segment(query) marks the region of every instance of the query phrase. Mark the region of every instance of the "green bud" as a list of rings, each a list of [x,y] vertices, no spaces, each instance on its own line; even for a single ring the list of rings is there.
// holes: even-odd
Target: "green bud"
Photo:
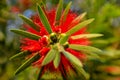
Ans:
[[[56,33],[51,33],[50,35],[50,39],[52,42],[53,43],[57,43],[58,39]]]

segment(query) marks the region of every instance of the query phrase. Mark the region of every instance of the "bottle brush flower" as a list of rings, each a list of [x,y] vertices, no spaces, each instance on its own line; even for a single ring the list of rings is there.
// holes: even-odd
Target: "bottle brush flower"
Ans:
[[[102,51],[94,47],[89,46],[90,43],[89,38],[92,38],[102,36],[101,34],[88,34],[84,31],[86,31],[86,26],[91,23],[94,19],[90,19],[83,21],[82,20],[86,13],[85,13],[78,15],[70,10],[70,7],[72,2],[69,2],[65,9],[63,9],[63,0],[60,0],[58,5],[57,9],[50,10],[46,10],[44,6],[39,6],[41,5],[37,4],[37,8],[38,14],[35,15],[30,19],[26,17],[21,14],[19,15],[27,25],[24,25],[26,29],[26,31],[24,30],[16,29],[12,29],[11,31],[20,35],[24,36],[25,38],[22,39],[21,44],[21,52],[15,55],[10,58],[11,60],[17,58],[18,58],[23,55],[25,56],[26,61],[16,70],[15,74],[17,74],[19,73],[31,65],[37,67],[41,69],[39,76],[40,79],[47,69],[48,70],[52,72],[60,72],[63,77],[63,79],[67,79],[70,74],[69,70],[70,71],[71,70],[77,75],[82,74],[87,80],[89,77],[86,73],[83,68],[84,64],[83,66],[84,61],[87,57],[86,56],[101,52]]]

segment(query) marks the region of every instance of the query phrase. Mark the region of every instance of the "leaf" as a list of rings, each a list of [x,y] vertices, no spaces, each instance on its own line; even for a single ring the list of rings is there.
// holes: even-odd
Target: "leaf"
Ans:
[[[102,53],[102,50],[99,49],[94,47],[89,46],[81,45],[70,44],[69,47],[69,48],[79,51],[85,51],[91,53]]]
[[[73,63],[79,66],[80,67],[82,67],[83,66],[81,61],[73,55],[70,53],[64,50],[62,50],[62,53]]]
[[[78,65],[73,64],[73,66],[76,70],[78,73],[78,75],[83,75],[81,76],[85,78],[85,80],[88,80],[90,76],[89,74],[85,72],[85,71],[82,67],[76,66]]]
[[[31,63],[32,63],[39,59],[40,55],[39,57],[39,53],[36,53],[35,55],[26,61],[16,70],[15,75],[19,74],[21,72],[31,65]]]
[[[24,51],[22,52],[21,52],[9,58],[11,59],[8,60],[14,60],[12,59],[18,58],[22,56],[24,56],[30,53],[28,51]]]
[[[79,35],[71,36],[72,39],[76,39],[85,38],[92,38],[104,36],[101,34],[81,34]]]
[[[76,22],[80,22],[85,16],[87,13],[85,12],[81,14],[76,18],[72,21],[72,23]]]
[[[84,18],[87,13],[85,12],[81,14],[76,18],[72,21],[68,27],[68,29],[70,29],[77,24]]]
[[[59,0],[59,3],[56,11],[55,20],[55,25],[59,25],[60,18],[62,13],[63,5],[63,0]]]
[[[44,12],[39,4],[37,4],[37,8],[38,10],[39,16],[44,26],[48,32],[48,33],[52,33],[52,30],[49,22]]]
[[[43,60],[42,65],[43,66],[48,64],[49,63],[55,58],[56,50],[52,48],[47,54]]]
[[[37,80],[41,80],[41,78],[45,71],[44,70],[44,66],[42,66],[40,70],[38,75]]]
[[[38,0],[37,4],[39,1],[40,6],[44,9],[46,8],[45,3],[46,5],[46,0],[42,0],[40,1]]]
[[[0,30],[0,41],[4,40],[5,36]]]
[[[91,23],[94,19],[90,19],[86,20],[80,23],[72,28],[65,33],[70,36],[72,34],[76,32],[87,25]]]
[[[31,39],[38,40],[40,37],[41,39],[41,37],[37,35],[23,30],[15,29],[11,29],[11,31],[15,33],[26,37]]]
[[[63,63],[62,62],[60,70],[62,78],[64,79],[62,80],[67,80],[67,76],[68,78],[67,73],[67,72],[65,68]]]
[[[46,8],[45,3],[46,5],[46,0],[34,0],[34,4],[33,5],[39,4],[44,10]]]
[[[55,55],[56,53],[55,58],[53,62],[53,63],[55,67],[55,68],[59,68],[58,67],[60,63],[60,56],[61,56],[59,52],[57,51],[56,51]]]
[[[64,34],[62,34],[60,39],[59,42],[60,44],[64,44],[68,39],[68,35]]]
[[[40,31],[40,27],[34,23],[31,19],[28,18],[23,15],[19,14],[19,17],[23,20],[28,24],[31,25],[29,26],[38,31]]]
[[[69,2],[62,15],[61,20],[64,22],[66,20],[68,12],[69,12],[72,2]]]

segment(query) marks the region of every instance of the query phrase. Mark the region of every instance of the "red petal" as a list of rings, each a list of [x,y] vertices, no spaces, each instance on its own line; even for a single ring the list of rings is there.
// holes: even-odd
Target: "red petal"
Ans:
[[[21,49],[24,50],[28,50],[32,52],[36,52],[40,50],[41,50],[42,47],[41,46],[38,41],[32,40],[25,38],[22,42]]]
[[[89,45],[90,43],[90,41],[89,40],[85,38],[81,39],[76,39],[74,40],[70,38],[69,41],[70,44],[76,44],[85,45]]]

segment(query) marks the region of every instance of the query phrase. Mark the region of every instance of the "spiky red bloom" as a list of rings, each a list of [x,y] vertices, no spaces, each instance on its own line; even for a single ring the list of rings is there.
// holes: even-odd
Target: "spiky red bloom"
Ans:
[[[44,58],[51,48],[52,47],[48,46],[50,43],[46,37],[46,36],[50,36],[46,30],[40,19],[38,15],[34,15],[32,18],[33,22],[38,25],[40,26],[40,30],[39,32],[30,27],[31,26],[25,25],[25,26],[27,30],[28,31],[35,34],[39,35],[42,37],[38,40],[32,40],[27,38],[22,40],[21,50],[23,51],[26,50],[30,51],[32,54],[32,55],[36,53],[36,52],[40,52],[40,54],[41,58],[37,61],[33,63],[34,66],[38,66],[41,67],[41,64]],[[52,11],[47,11],[46,14],[50,24],[53,31],[54,32],[59,34],[64,33],[76,25],[81,21],[79,20],[75,22],[72,21],[77,17],[77,14],[70,11],[69,12],[65,21],[63,22],[61,19],[60,24],[59,26],[55,26],[55,10],[50,10]],[[66,71],[68,68],[72,68],[72,65],[71,64],[64,55],[61,55],[61,59],[59,67],[58,66],[57,70],[61,70],[62,71],[63,66]],[[86,45],[90,44],[89,43],[89,40],[85,38],[84,38],[73,40],[70,36],[68,42],[70,44]],[[72,54],[78,58],[78,59],[82,60],[86,58],[86,55],[81,53],[82,52],[78,51],[68,48],[66,48],[66,51],[70,52]],[[47,64],[44,69],[48,69],[54,71],[56,71],[56,69],[55,69],[52,61],[51,63]],[[85,33],[86,29],[87,28],[82,28],[82,29],[73,34],[72,33],[72,37],[74,35],[82,34]]]

